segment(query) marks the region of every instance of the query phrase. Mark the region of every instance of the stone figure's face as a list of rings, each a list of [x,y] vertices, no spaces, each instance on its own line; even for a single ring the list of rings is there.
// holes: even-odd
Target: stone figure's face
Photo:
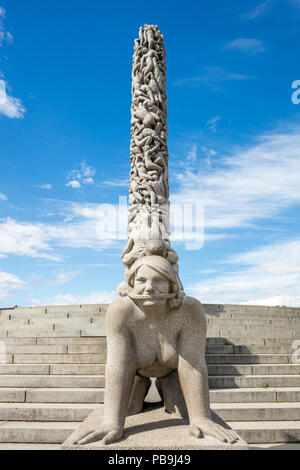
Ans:
[[[139,268],[135,276],[134,282],[133,289],[134,294],[144,297],[142,301],[144,306],[159,305],[164,306],[168,300],[163,295],[170,293],[170,282],[164,278],[158,273],[153,269],[145,265]]]

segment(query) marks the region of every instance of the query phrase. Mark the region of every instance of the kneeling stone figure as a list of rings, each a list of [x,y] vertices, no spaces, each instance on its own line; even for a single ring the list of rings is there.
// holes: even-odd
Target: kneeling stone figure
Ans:
[[[141,257],[131,267],[128,274],[129,289],[127,296],[116,300],[109,307],[107,313],[107,331],[108,353],[106,372],[106,384],[103,421],[92,429],[73,433],[72,444],[85,444],[101,440],[106,445],[122,439],[126,415],[140,412],[151,382],[149,377],[157,377],[157,385],[167,412],[172,413],[176,407],[184,418],[189,417],[190,433],[197,438],[207,434],[223,442],[234,443],[239,439],[236,433],[212,421],[210,410],[207,367],[205,357],[206,332],[207,328],[205,314],[201,303],[196,299],[185,296],[181,290],[181,282],[169,261],[163,257],[155,255]]]

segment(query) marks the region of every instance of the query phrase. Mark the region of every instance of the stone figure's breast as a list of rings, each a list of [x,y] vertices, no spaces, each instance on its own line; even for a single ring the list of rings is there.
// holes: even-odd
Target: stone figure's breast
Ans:
[[[142,375],[150,377],[161,377],[166,375],[177,368],[178,360],[178,355],[176,351],[176,337],[167,337],[163,334],[154,326],[149,325],[149,328],[136,338],[136,351],[138,362],[138,372]]]

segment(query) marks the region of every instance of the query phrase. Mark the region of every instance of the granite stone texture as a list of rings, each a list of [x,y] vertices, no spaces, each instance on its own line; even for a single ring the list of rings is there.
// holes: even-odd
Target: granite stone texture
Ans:
[[[191,435],[188,430],[189,426],[188,420],[182,419],[179,413],[172,414],[166,413],[164,409],[161,405],[155,406],[152,405],[146,410],[136,415],[126,418],[126,428],[124,436],[122,440],[105,446],[102,441],[83,445],[74,445],[72,442],[75,434],[94,427],[92,420],[94,419],[98,420],[99,416],[92,417],[79,425],[79,429],[74,432],[65,442],[62,447],[63,450],[168,450],[248,450],[248,446],[241,438],[234,444],[225,443],[209,436],[205,436],[201,438],[196,438]]]

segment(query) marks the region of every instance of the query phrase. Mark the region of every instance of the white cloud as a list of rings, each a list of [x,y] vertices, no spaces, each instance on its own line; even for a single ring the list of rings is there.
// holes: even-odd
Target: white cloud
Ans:
[[[75,180],[72,180],[65,185],[68,187],[72,187],[74,189],[80,189],[81,187],[81,185],[79,181]]]
[[[0,253],[3,255],[13,254],[17,255],[28,256],[36,258],[42,258],[57,261],[61,259],[51,253],[51,248],[47,242],[47,232],[42,224],[38,224],[20,223],[12,219],[8,218],[1,222],[0,223]]]
[[[227,44],[226,44],[223,49],[226,50],[232,50],[244,52],[248,53],[250,55],[254,55],[258,53],[263,52],[267,49],[264,45],[263,41],[253,38],[239,38]]]
[[[299,127],[292,130],[280,130],[260,136],[250,146],[234,150],[227,155],[218,158],[218,167],[202,165],[191,172],[188,168],[176,177],[180,184],[179,190],[171,195],[172,202],[179,204],[191,204],[197,201],[203,204],[205,215],[205,230],[222,229],[252,226],[263,218],[272,219],[277,216],[285,209],[296,204],[300,204],[300,193],[299,189],[300,173],[300,161],[299,157],[300,139]]]
[[[18,119],[23,118],[25,113],[25,109],[20,99],[12,96],[7,92],[7,84],[5,80],[1,78],[0,83],[0,114],[10,118]],[[6,13],[4,8],[0,6],[0,48],[5,42],[9,44],[13,42],[13,37],[11,33],[5,30],[4,23],[5,13]],[[4,75],[0,73],[0,76]]]
[[[175,82],[175,85],[185,85],[189,86],[194,87],[205,85],[212,89],[216,91],[221,89],[221,84],[228,81],[242,81],[254,78],[249,75],[231,72],[225,70],[221,67],[217,66],[202,66],[203,73],[202,74],[189,78],[182,79]]]
[[[206,125],[212,132],[216,132],[217,123],[221,120],[221,116],[220,115],[216,115],[218,116],[213,117],[209,120],[207,121]]]
[[[100,291],[98,292],[93,292],[89,294],[80,294],[76,295],[70,294],[59,294],[52,299],[49,303],[51,305],[67,305],[90,304],[104,304],[109,303],[119,297],[115,291]]]
[[[127,226],[125,226],[125,234],[121,242],[115,239],[118,237],[118,208],[116,205],[100,204],[74,204],[65,205],[62,213],[65,217],[64,222],[58,222],[51,224],[20,222],[9,218],[0,220],[0,256],[11,254],[36,258],[41,258],[60,262],[63,259],[53,251],[59,247],[68,248],[88,248],[94,250],[99,251],[105,248],[121,247],[126,237],[126,230]]]
[[[259,4],[254,8],[243,14],[242,17],[248,20],[253,20],[259,18],[265,14],[274,4],[276,0],[267,0],[262,3]]]
[[[92,184],[94,183],[94,179],[90,177],[88,178],[86,178],[82,181],[86,184]]]
[[[79,168],[74,170],[70,171],[67,177],[69,181],[66,185],[66,186],[71,187],[75,189],[79,189],[83,185],[88,184],[90,185],[95,183],[93,177],[96,173],[96,169],[92,167],[87,165],[86,161],[82,161]]]
[[[128,187],[129,183],[129,179],[113,179],[111,180],[105,180],[100,184],[108,187]]]
[[[11,291],[21,289],[25,288],[24,287],[24,282],[19,279],[16,275],[0,271],[0,299],[1,301],[5,300],[10,297],[11,293]]]
[[[217,240],[233,234],[226,232],[230,229],[256,227],[263,220],[273,220],[289,208],[300,203],[299,183],[300,179],[300,161],[299,157],[300,139],[299,129],[283,130],[263,135],[256,139],[251,146],[233,150],[231,154],[223,156],[218,152],[217,165],[207,165],[201,160],[200,166],[193,162],[193,170],[187,164],[183,166],[183,171],[178,176],[178,190],[172,193],[171,202],[180,206],[201,203],[204,207],[205,241]],[[125,236],[119,237],[119,214],[117,205],[99,204],[60,203],[54,200],[55,208],[54,213],[64,217],[64,221],[44,224],[40,223],[19,222],[11,219],[0,221],[0,255],[14,254],[60,261],[59,248],[86,248],[97,251],[109,248],[121,249],[125,242],[127,223],[127,216],[122,226],[125,231]]]
[[[239,270],[234,272],[229,272],[189,287],[187,290],[205,303],[240,303],[252,305],[280,305],[300,307],[300,294],[299,290],[300,280],[300,239],[296,239],[288,242],[284,242],[262,247],[258,249],[231,257],[226,263],[233,265],[239,265]]]
[[[10,118],[19,119],[23,118],[25,113],[25,109],[20,99],[12,96],[10,96],[6,93],[4,98],[0,100],[0,114],[2,114]]]
[[[51,190],[53,186],[51,185],[53,184],[45,183],[46,184],[41,184],[37,186],[41,188],[41,189],[50,190]]]
[[[6,201],[7,199],[6,195],[5,195],[2,193],[0,193],[0,200]]]
[[[58,285],[65,284],[69,282],[77,276],[81,271],[75,271],[69,270],[71,271],[65,271],[61,270],[57,275],[54,281],[49,281],[49,285]]]
[[[197,157],[197,145],[195,144],[193,144],[187,154],[187,159],[188,161],[192,161],[192,162],[196,161]]]

